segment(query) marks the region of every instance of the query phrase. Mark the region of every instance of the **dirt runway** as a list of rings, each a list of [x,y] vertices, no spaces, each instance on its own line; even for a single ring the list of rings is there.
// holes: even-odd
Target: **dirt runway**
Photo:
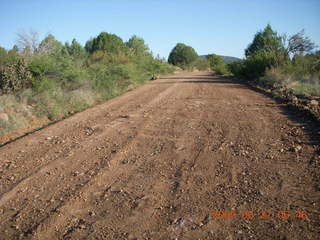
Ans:
[[[208,73],[186,73],[149,82],[141,87],[6,145],[0,148],[0,239],[160,239],[233,239],[319,239],[320,234],[319,127],[266,96],[230,79],[216,77]]]

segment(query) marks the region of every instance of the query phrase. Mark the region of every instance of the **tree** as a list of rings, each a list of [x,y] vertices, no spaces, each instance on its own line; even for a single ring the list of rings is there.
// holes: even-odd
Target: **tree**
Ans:
[[[7,54],[7,50],[4,48],[0,46],[0,56],[5,55]]]
[[[117,35],[104,32],[101,32],[97,37],[89,40],[86,44],[86,50],[90,53],[100,50],[112,55],[113,54],[117,55],[121,53],[125,53],[127,49],[127,48],[122,39],[118,36]]]
[[[126,42],[126,46],[130,49],[133,54],[139,56],[151,55],[149,47],[145,44],[145,41],[141,38],[135,35],[134,35]]]
[[[19,50],[18,46],[15,44],[12,49],[14,51],[18,52]]]
[[[301,30],[301,31],[293,35],[288,38],[285,35],[283,38],[284,44],[286,47],[286,51],[288,55],[292,55],[292,56],[296,54],[302,55],[302,54],[311,52],[315,47],[315,45],[309,38],[304,35],[304,30]]]
[[[38,53],[43,54],[48,54],[55,53],[59,52],[62,48],[62,43],[55,39],[55,37],[51,34],[49,34],[41,41],[37,50]]]
[[[31,30],[28,32],[27,32],[23,30],[17,34],[17,40],[16,40],[18,48],[23,55],[30,56],[36,52],[39,46],[38,35],[38,33],[33,30]]]
[[[245,51],[245,57],[249,57],[256,54],[256,53],[261,51],[268,52],[283,52],[284,48],[282,40],[282,37],[277,34],[278,33],[274,31],[270,25],[269,23],[264,29],[263,31],[260,31],[255,34],[253,41],[249,45]]]
[[[8,54],[13,55],[18,55],[19,51],[19,49],[17,45],[14,45],[12,49],[8,51]]]
[[[91,38],[86,42],[84,49],[85,47],[85,49],[88,53],[92,53],[93,51],[93,40],[95,39]]]
[[[79,58],[85,54],[85,51],[81,44],[75,39],[73,39],[70,45],[67,41],[65,44],[65,47],[67,52],[69,55],[74,57]]]
[[[199,57],[195,62],[194,65],[195,68],[201,71],[208,71],[206,70],[210,69],[210,65],[207,59],[203,59]]]
[[[210,68],[218,74],[224,74],[228,73],[228,69],[227,66],[224,61],[222,57],[215,54],[211,54],[207,56],[207,61],[209,62]]]
[[[193,48],[182,43],[178,43],[172,50],[169,56],[168,61],[171,64],[184,68],[190,68],[194,62],[198,59],[198,55],[194,49]]]
[[[8,65],[16,63],[19,58],[19,57],[18,53],[14,50],[9,50],[8,52],[5,48],[1,47],[0,48],[0,69]]]

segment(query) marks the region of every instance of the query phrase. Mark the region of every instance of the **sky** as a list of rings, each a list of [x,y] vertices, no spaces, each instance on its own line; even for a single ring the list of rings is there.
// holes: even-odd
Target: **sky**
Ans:
[[[179,42],[192,46],[199,55],[212,53],[243,58],[245,49],[252,40],[256,32],[262,29],[269,23],[277,33],[291,35],[305,28],[305,34],[320,47],[320,0],[174,0],[51,0],[0,0],[0,46],[10,49],[15,44],[18,32],[33,30],[38,32],[40,40],[50,33],[62,42],[71,41],[75,37],[83,46],[87,40],[103,31],[116,34],[126,41],[133,35],[137,35],[143,38],[155,55],[167,58],[172,48]]]

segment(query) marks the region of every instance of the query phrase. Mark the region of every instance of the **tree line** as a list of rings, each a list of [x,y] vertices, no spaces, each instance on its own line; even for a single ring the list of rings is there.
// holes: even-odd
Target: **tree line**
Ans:
[[[70,42],[62,43],[50,34],[40,41],[36,32],[31,31],[18,34],[16,44],[9,50],[0,47],[0,114],[5,117],[0,120],[0,135],[22,128],[27,128],[32,121],[36,118],[52,120],[56,120],[82,110],[118,95],[147,81],[156,75],[171,73],[176,69],[164,60],[154,56],[143,38],[134,35],[127,41],[123,41],[119,36],[107,32],[103,32],[88,40],[83,47],[75,38]]]
[[[171,67],[159,58],[155,58],[143,39],[137,36],[132,36],[126,43],[117,35],[105,32],[101,32],[98,36],[88,40],[84,47],[75,39],[64,44],[58,41],[51,33],[39,42],[36,32],[19,33],[17,43],[12,49],[8,50],[0,47],[0,91],[3,93],[14,93],[29,87],[40,91],[54,85],[61,87],[67,87],[74,88],[81,87],[85,78],[98,79],[93,68],[98,68],[105,71],[118,67],[123,68],[128,68],[121,74],[133,74],[139,72],[143,75],[153,75],[168,71]],[[94,87],[96,83],[93,79],[90,84]],[[99,81],[105,81],[102,76]],[[128,66],[123,66],[128,63]],[[129,71],[129,64],[131,68]]]
[[[277,89],[282,88],[288,88],[300,94],[307,94],[320,96],[320,52],[310,38],[306,36],[303,30],[290,36],[284,34],[280,35],[268,24],[264,29],[257,32],[252,41],[245,50],[245,59],[241,61],[230,64],[229,69],[234,75],[245,80],[259,84],[265,87]]]
[[[228,74],[229,72],[227,65],[221,56],[214,54],[210,54],[205,56],[201,58],[194,49],[194,48],[185,44],[181,43],[177,43],[170,53],[168,59],[168,63],[179,67],[186,70],[191,70],[195,69],[200,70],[207,70],[205,71],[212,70],[218,74]]]

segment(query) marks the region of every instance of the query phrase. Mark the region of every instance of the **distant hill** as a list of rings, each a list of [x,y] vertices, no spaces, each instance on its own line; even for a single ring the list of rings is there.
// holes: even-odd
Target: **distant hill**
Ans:
[[[242,59],[235,57],[229,56],[217,55],[221,57],[222,57],[226,64],[234,62],[241,61]],[[205,59],[207,56],[208,55],[204,55],[200,56],[201,59]]]

